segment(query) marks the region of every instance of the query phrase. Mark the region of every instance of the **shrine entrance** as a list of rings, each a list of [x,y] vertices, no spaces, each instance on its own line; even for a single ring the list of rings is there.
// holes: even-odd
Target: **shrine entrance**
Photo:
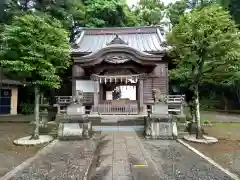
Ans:
[[[99,101],[95,109],[100,115],[124,115],[134,115],[139,114],[140,110],[140,105],[139,100],[142,98],[139,98],[139,78],[142,77],[142,74],[128,75],[98,75],[94,74],[93,76],[92,74],[92,79],[98,82],[99,86]]]

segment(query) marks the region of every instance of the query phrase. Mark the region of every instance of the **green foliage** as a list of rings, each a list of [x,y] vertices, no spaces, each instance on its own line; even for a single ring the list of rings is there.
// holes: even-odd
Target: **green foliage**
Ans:
[[[34,104],[24,103],[23,102],[20,106],[20,113],[26,115],[33,114],[34,112]]]
[[[180,18],[184,13],[188,6],[188,4],[187,0],[180,0],[182,1],[178,1],[174,3],[169,4],[167,10],[168,8],[168,14],[171,22],[173,26],[179,23],[179,20]]]
[[[119,0],[121,1],[113,0],[90,0],[92,1],[87,1],[86,6],[86,16],[85,25],[88,27],[110,27],[123,26],[136,25],[136,21],[134,16],[130,11],[125,2],[126,1]]]
[[[159,25],[164,16],[164,12],[165,8],[164,4],[160,1],[152,0],[141,0],[138,6],[136,7],[135,12],[136,15],[140,24],[143,25]]]
[[[240,61],[239,63],[240,51],[240,35],[229,15],[227,11],[223,10],[219,5],[212,5],[201,9],[195,9],[181,17],[179,24],[174,27],[172,32],[167,38],[169,43],[174,47],[171,53],[175,58],[175,64],[178,67],[170,72],[171,78],[183,82],[188,86],[194,83],[196,84],[205,82],[212,83],[232,83],[234,80],[239,78],[239,69]]]
[[[209,120],[204,119],[202,120],[201,118],[201,124],[205,124],[206,125],[211,124],[211,121]]]
[[[1,36],[2,40],[2,46],[1,57],[2,55],[1,66],[2,66],[12,72],[16,72],[24,78],[24,80],[33,85],[36,85],[53,88],[59,88],[61,80],[58,73],[70,66],[70,49],[68,41],[68,34],[62,27],[61,23],[54,19],[50,19],[48,16],[40,14],[41,15],[34,15],[29,14],[18,17],[15,17],[11,25],[6,25],[4,30]]]
[[[72,26],[82,26],[84,25],[85,13],[85,6],[82,2],[81,0],[60,0],[56,1],[48,0],[36,0],[36,2],[35,9],[36,9],[41,12],[47,13],[53,17],[59,20],[63,25],[66,29],[71,30]]]
[[[217,3],[220,4],[220,5],[228,10],[229,10],[230,13],[233,18],[237,24],[240,24],[240,1],[238,0],[216,0]]]

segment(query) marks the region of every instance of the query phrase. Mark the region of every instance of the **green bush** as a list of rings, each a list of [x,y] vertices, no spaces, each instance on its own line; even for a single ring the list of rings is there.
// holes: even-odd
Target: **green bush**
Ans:
[[[201,124],[211,124],[211,121],[207,120],[201,120]]]
[[[20,110],[21,114],[28,115],[29,114],[33,114],[34,112],[34,104],[22,103],[20,106]]]

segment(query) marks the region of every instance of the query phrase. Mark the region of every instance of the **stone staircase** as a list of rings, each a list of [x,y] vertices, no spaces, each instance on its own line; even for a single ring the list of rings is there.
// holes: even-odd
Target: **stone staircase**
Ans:
[[[92,123],[92,127],[93,131],[135,131],[144,131],[144,118],[143,116],[125,115],[117,115],[119,116],[113,115],[109,115],[103,116],[103,114],[100,118],[100,116],[89,116],[89,121],[90,119]]]

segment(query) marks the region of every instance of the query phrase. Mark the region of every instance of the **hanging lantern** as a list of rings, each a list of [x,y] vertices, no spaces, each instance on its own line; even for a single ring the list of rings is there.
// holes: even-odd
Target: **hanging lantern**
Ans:
[[[110,76],[110,84],[112,82],[112,78]]]
[[[107,82],[107,80],[105,76],[105,85]]]
[[[117,81],[116,77],[115,76],[115,85]]]
[[[101,85],[102,78],[101,80],[101,76],[99,79]]]

